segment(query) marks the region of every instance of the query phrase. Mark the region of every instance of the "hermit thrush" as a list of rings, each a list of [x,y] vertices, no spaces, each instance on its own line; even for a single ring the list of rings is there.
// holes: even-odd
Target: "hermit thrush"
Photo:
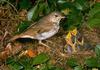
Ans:
[[[35,39],[39,40],[39,43],[46,46],[43,42],[42,44],[42,40],[44,40],[51,37],[57,33],[60,27],[59,24],[61,19],[65,17],[63,16],[62,15],[60,12],[53,12],[51,13],[46,16],[45,16],[42,18],[37,22],[36,23],[36,24],[31,26],[24,32],[20,34],[15,36],[12,38],[11,37],[11,41],[21,38],[28,38]]]

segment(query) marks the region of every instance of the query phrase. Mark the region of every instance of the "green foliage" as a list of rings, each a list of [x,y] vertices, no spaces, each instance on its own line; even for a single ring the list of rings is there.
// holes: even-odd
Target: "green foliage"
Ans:
[[[83,11],[89,7],[89,4],[87,0],[75,0],[74,4],[76,8],[82,11]]]
[[[82,16],[83,13],[81,13],[89,7],[88,1],[86,0],[76,0],[72,2],[71,1],[61,0],[48,0],[46,1],[42,0],[38,0],[34,3],[34,7],[31,8],[31,10],[29,6],[26,6],[28,5],[32,5],[30,4],[29,3],[31,1],[27,2],[29,0],[23,0],[18,4],[20,4],[20,8],[24,8],[24,7],[30,9],[30,10],[28,12],[27,17],[29,21],[35,21],[39,19],[41,18],[39,17],[43,17],[42,16],[47,14],[53,11],[60,11],[60,12],[64,11],[66,12],[64,13],[67,18],[65,20],[62,25],[65,30],[68,29],[72,29],[74,27],[79,27],[82,23],[82,22],[83,16],[82,18],[83,14]],[[69,9],[69,13],[68,11],[65,11],[66,10]],[[24,3],[27,3],[28,4],[26,4]],[[24,4],[26,5],[25,7]]]
[[[65,23],[60,25],[66,30],[67,28],[67,30],[70,29],[74,29],[72,28],[77,27],[79,28],[80,26],[81,24],[82,26],[83,16],[89,12],[89,14],[88,25],[93,28],[94,27],[99,27],[100,25],[100,19],[99,21],[100,17],[100,3],[97,3],[91,7],[90,8],[90,4],[88,0],[76,0],[72,1],[68,0],[46,0],[48,1],[42,0],[38,0],[33,3],[29,0],[20,0],[18,3],[19,9],[25,9],[29,10],[27,15],[28,21],[36,21],[42,17],[43,16],[53,11],[60,11],[60,12],[64,11],[65,13],[64,13],[66,17],[67,17],[63,23]],[[65,10],[69,9],[69,11],[65,11]],[[32,8],[32,4],[34,5]]]
[[[25,56],[24,56],[19,59],[17,58],[11,57],[7,59],[6,64],[13,70],[64,70],[60,67],[57,67],[53,65],[49,62],[49,56],[47,54],[43,53],[40,54],[33,58],[29,58]],[[39,68],[36,67],[39,65]]]
[[[78,63],[76,59],[75,58],[71,58],[67,60],[67,64],[71,67],[79,66],[78,65]]]
[[[57,1],[58,3],[58,0],[48,0],[48,6],[51,12],[52,11],[57,11],[59,9],[58,5]]]
[[[29,1],[31,0],[20,0],[19,5],[20,9],[29,9],[32,5],[33,4]]]
[[[32,20],[33,17],[36,17],[38,16],[38,13],[36,13],[38,5],[35,5],[34,8],[33,8],[29,11],[28,12],[27,17],[29,21]],[[34,18],[34,19],[35,19],[36,18]]]
[[[19,70],[23,69],[23,67],[19,62],[18,64],[17,60],[12,57],[11,57],[7,59],[6,64],[8,64],[9,67],[13,70]]]
[[[31,69],[36,70],[37,70],[35,66],[38,65],[43,64],[41,63],[45,63],[49,60],[49,56],[46,54],[42,53],[37,56],[31,59],[32,58],[24,57],[20,58],[22,59],[16,59],[18,58],[14,59],[15,58],[11,57],[7,60],[6,64],[8,64],[10,68],[12,68],[14,70],[19,70],[23,69],[28,70],[33,70]],[[46,66],[45,65],[47,64],[44,64],[45,68]],[[42,65],[41,67],[43,67]]]
[[[51,64],[45,64],[41,66],[40,70],[65,70],[63,68],[56,66],[55,66]]]
[[[65,30],[68,29],[73,29],[75,27],[79,27],[82,23],[83,15],[83,11],[87,9],[89,6],[88,1],[84,0],[76,0],[73,2],[69,2],[65,0],[58,0],[60,1],[59,4],[60,10],[63,11],[69,9],[69,13],[65,14],[67,17],[67,19],[65,20],[63,25],[62,25]],[[68,12],[67,10],[66,12]]]
[[[89,14],[88,25],[93,28],[96,27],[100,27],[100,3],[96,3],[93,7],[92,9],[91,7],[91,11],[90,9]]]
[[[100,45],[96,45],[95,50],[95,52],[98,58],[100,58]]]
[[[58,67],[53,67],[55,66],[52,67],[49,69],[46,70],[63,70],[65,69]]]
[[[81,66],[77,66],[73,68],[75,69],[73,70],[83,70]]]
[[[27,21],[22,21],[17,27],[17,31],[14,33],[19,34],[21,33],[30,26],[31,22]]]
[[[96,13],[100,12],[100,3],[95,3],[97,4],[94,4],[89,13],[89,17],[92,18]]]
[[[47,54],[42,53],[40,54],[34,58],[32,64],[35,65],[41,64],[49,60],[49,56],[48,58]]]
[[[23,69],[23,66],[20,66],[22,65],[16,62],[9,65],[9,67],[13,70],[19,70]]]
[[[71,58],[67,60],[67,64],[72,68],[74,69],[72,70],[83,70],[82,66],[81,66],[76,58],[71,57]]]
[[[99,58],[93,57],[89,58],[87,58],[85,62],[85,64],[89,67],[93,68],[100,67],[100,63],[98,59]]]
[[[84,61],[82,65],[80,65],[80,62],[76,59],[71,57],[71,58],[67,60],[67,65],[68,65],[72,68],[74,69],[72,70],[84,70],[84,69],[86,66],[89,70],[90,67],[91,69],[94,68],[98,68],[96,69],[100,68],[100,45],[96,45],[95,50],[96,56],[94,57],[86,57],[86,59],[84,59]],[[84,66],[85,66],[85,67],[84,67]]]
[[[38,19],[39,19],[40,16],[38,16],[42,14],[45,13],[43,14],[48,13],[49,9],[48,8],[48,4],[40,0],[36,2],[38,3],[32,8],[28,11],[27,17],[30,22],[31,20],[36,21]]]

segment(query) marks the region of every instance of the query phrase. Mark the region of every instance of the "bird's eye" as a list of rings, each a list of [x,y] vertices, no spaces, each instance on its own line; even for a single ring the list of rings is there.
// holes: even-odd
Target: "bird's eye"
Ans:
[[[55,15],[55,17],[58,17],[58,15]]]

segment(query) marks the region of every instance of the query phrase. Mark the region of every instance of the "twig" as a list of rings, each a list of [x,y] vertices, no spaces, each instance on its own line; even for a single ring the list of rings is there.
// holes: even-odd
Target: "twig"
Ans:
[[[0,53],[0,60],[5,60],[10,56],[17,54],[18,52],[22,50],[22,45],[17,44],[19,45],[15,44],[17,45],[14,44],[14,46],[12,43],[8,43],[4,50],[1,52]]]
[[[17,19],[0,19],[0,21],[5,21],[10,20],[15,21]]]
[[[81,52],[73,53],[73,55],[95,55],[95,53],[90,51],[83,51]]]
[[[18,12],[14,5],[9,2],[6,0],[2,0],[3,2],[7,2],[16,12],[18,15]]]
[[[8,33],[8,31],[5,31],[4,35],[1,41],[3,41],[7,35]]]

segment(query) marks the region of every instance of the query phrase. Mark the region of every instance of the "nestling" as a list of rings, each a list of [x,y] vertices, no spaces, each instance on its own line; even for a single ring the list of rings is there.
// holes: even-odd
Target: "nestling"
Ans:
[[[26,31],[20,34],[15,36],[13,38],[12,37],[10,41],[11,41],[21,38],[28,38],[35,39],[39,40],[39,43],[45,46],[48,46],[43,43],[42,44],[42,40],[44,40],[51,37],[57,33],[60,27],[59,23],[60,25],[60,20],[65,17],[59,12],[53,12],[51,13],[46,16],[45,16],[38,21],[37,21],[35,25],[30,26]]]

